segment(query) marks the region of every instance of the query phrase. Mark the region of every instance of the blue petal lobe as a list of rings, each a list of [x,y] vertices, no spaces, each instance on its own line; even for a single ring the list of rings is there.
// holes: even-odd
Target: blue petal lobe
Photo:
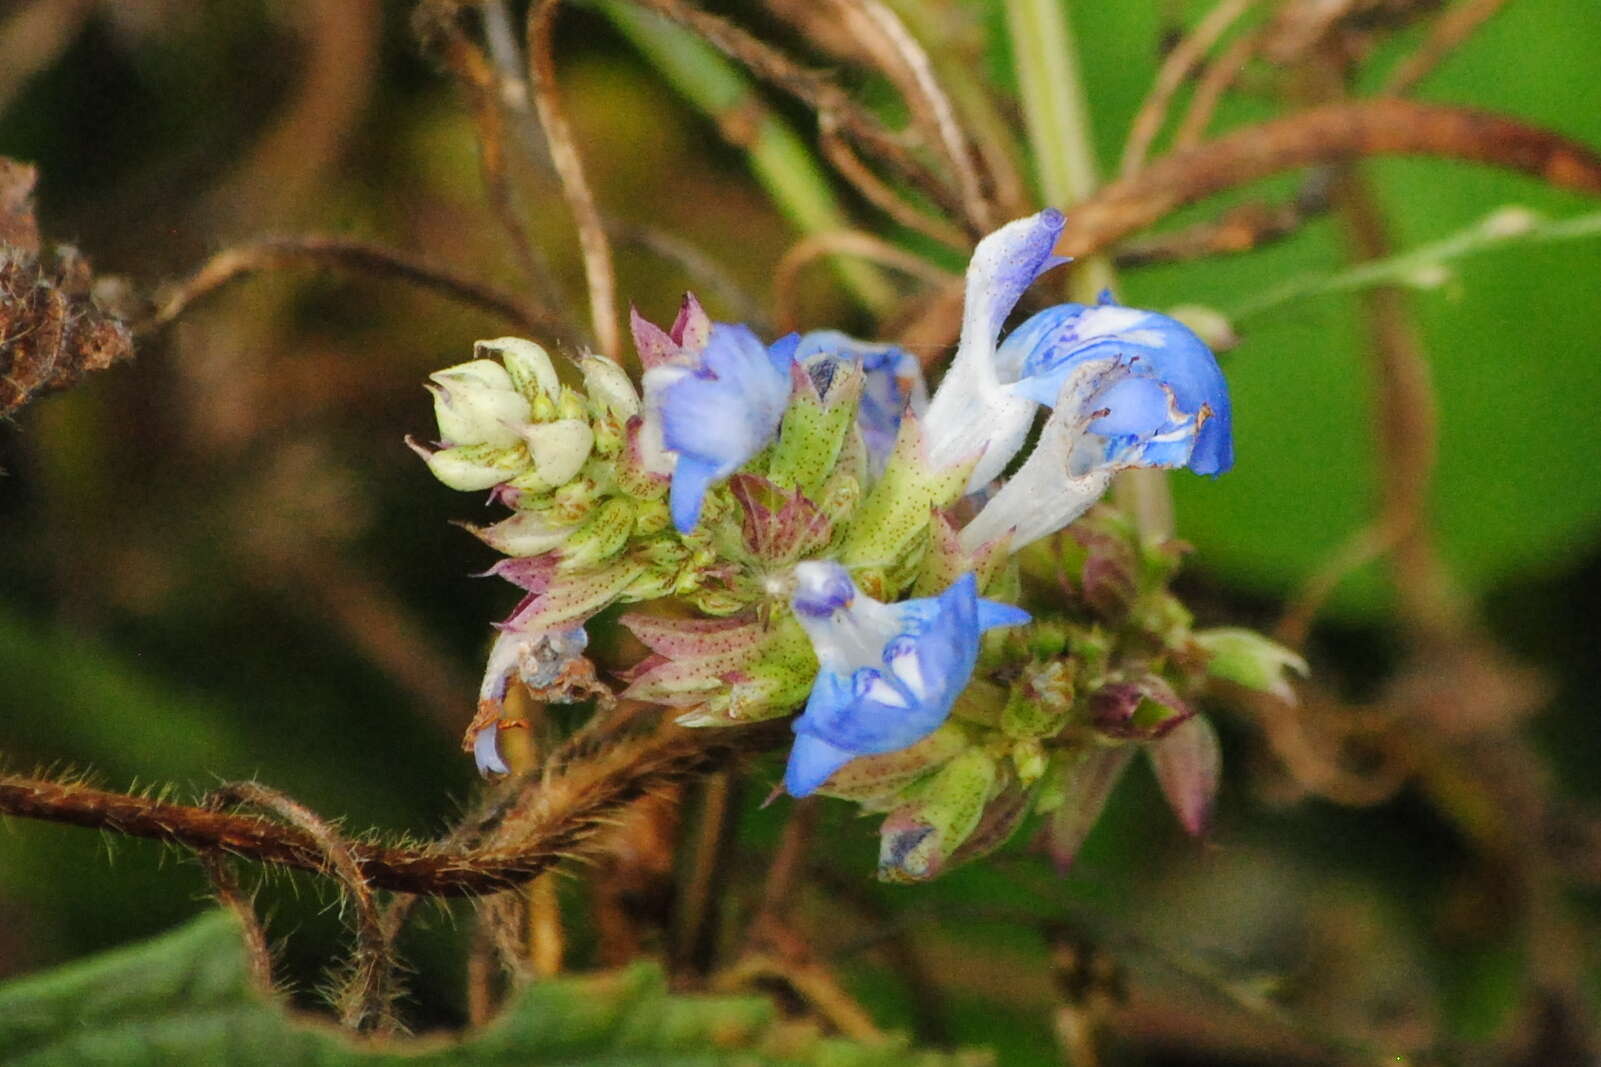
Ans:
[[[697,457],[682,454],[674,468],[670,488],[670,509],[675,528],[681,533],[687,533],[693,530],[698,523],[705,495],[711,484],[719,475],[717,466]]]
[[[798,733],[786,767],[784,782],[786,790],[794,797],[804,797],[812,793],[854,757],[854,753],[836,747],[825,740],[809,733]]]
[[[986,631],[994,628],[1021,625],[1031,621],[1031,614],[1020,607],[1002,602],[980,599],[977,603],[977,623],[980,631]]]

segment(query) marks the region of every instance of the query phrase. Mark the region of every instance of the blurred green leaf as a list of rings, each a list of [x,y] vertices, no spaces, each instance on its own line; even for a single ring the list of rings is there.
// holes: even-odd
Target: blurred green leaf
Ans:
[[[896,1040],[874,1045],[818,1037],[812,1030],[775,1024],[775,1010],[767,1000],[751,997],[669,995],[660,969],[649,963],[610,973],[533,983],[517,994],[499,1018],[459,1043],[437,1040],[355,1043],[327,1024],[294,1017],[253,990],[235,919],[216,911],[159,938],[0,987],[0,1046],[12,1064],[111,1062],[122,1064],[209,1063],[250,1064],[514,1063],[655,1064],[826,1064],[832,1067],[973,1062],[974,1054],[915,1053]]]

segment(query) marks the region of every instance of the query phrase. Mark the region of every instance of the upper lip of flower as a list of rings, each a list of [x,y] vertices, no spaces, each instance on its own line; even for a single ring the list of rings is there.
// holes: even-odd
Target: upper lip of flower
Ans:
[[[791,384],[790,371],[798,338],[792,335],[766,347],[744,326],[711,323],[704,346],[692,353],[686,350],[651,368],[644,376],[646,419],[659,428],[663,447],[674,457],[670,502],[675,526],[686,533],[697,524],[705,493],[712,483],[733,473],[772,440],[788,401]]]

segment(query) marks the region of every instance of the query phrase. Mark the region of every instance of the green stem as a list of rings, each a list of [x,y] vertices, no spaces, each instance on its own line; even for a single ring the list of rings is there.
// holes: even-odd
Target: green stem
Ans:
[[[645,57],[674,89],[722,128],[727,136],[745,150],[754,175],[773,202],[796,228],[807,235],[850,228],[851,223],[837,201],[826,175],[795,130],[761,104],[758,92],[736,67],[694,33],[624,0],[594,0],[592,6],[607,18]],[[875,265],[853,258],[836,255],[831,262],[843,286],[869,310],[883,313],[894,299],[893,287]]]
[[[1007,25],[1038,179],[1045,202],[1068,208],[1091,197],[1099,183],[1087,98],[1065,0],[1006,0]],[[1150,540],[1173,535],[1173,506],[1165,472],[1155,469],[1126,471],[1117,478],[1113,498],[1133,519],[1141,534]],[[1115,287],[1116,276],[1108,258],[1096,255],[1075,263],[1066,286],[1070,300],[1093,305],[1101,291]]]

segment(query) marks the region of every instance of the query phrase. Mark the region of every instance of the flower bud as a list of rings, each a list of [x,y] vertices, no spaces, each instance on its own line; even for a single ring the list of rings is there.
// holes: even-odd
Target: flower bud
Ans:
[[[1088,700],[1088,712],[1092,725],[1107,737],[1122,740],[1154,740],[1164,736],[1195,714],[1160,678],[1144,676],[1132,681],[1108,683],[1091,694]]]
[[[528,457],[526,450],[519,445],[507,448],[484,444],[465,445],[430,451],[408,437],[407,443],[427,464],[436,478],[448,487],[462,491],[475,491],[487,489],[511,479],[526,468]]]
[[[585,523],[561,545],[561,568],[575,570],[594,566],[618,554],[627,544],[634,522],[632,502],[625,498],[613,498],[600,505]]]
[[[565,485],[575,477],[588,459],[594,442],[593,432],[587,421],[578,419],[561,419],[557,421],[523,426],[522,434],[534,462],[534,475],[547,489]]]
[[[1188,833],[1199,836],[1208,826],[1221,774],[1221,755],[1216,733],[1207,718],[1197,715],[1181,723],[1165,736],[1147,746],[1146,750],[1163,793],[1172,809]]]
[[[430,374],[435,414],[441,440],[451,446],[487,444],[501,449],[516,444],[520,427],[530,419],[529,402],[513,388],[511,379],[501,365],[489,360],[476,360]]]
[[[952,854],[978,826],[996,783],[998,768],[993,758],[981,749],[970,748],[950,761],[935,774],[913,788],[909,803],[893,811],[882,827],[878,875],[881,880],[901,883],[925,881],[939,875]]]
[[[468,525],[467,529],[484,542],[503,554],[512,557],[529,557],[539,555],[560,546],[578,527],[553,522],[549,516],[541,512],[519,511],[508,518],[486,527]]]
[[[1295,693],[1286,675],[1290,670],[1305,677],[1309,669],[1305,660],[1295,653],[1260,634],[1244,628],[1219,628],[1195,633],[1192,640],[1210,655],[1206,670],[1211,676],[1255,690],[1269,693],[1288,703],[1295,703]]]
[[[1064,753],[1054,778],[1041,793],[1036,805],[1038,811],[1051,813],[1043,836],[1046,851],[1061,874],[1067,874],[1083,843],[1098,820],[1113,789],[1121,777],[1134,753],[1133,745],[1108,746],[1093,744],[1079,751]]]
[[[475,354],[483,360],[498,356],[503,363],[513,387],[533,404],[540,395],[553,397],[559,392],[560,383],[547,351],[541,346],[529,340],[513,337],[502,337],[496,339],[477,342],[474,347]]]
[[[618,364],[603,356],[587,355],[581,362],[586,391],[592,406],[598,414],[603,414],[624,423],[639,412],[641,404],[639,395],[631,379]]]

